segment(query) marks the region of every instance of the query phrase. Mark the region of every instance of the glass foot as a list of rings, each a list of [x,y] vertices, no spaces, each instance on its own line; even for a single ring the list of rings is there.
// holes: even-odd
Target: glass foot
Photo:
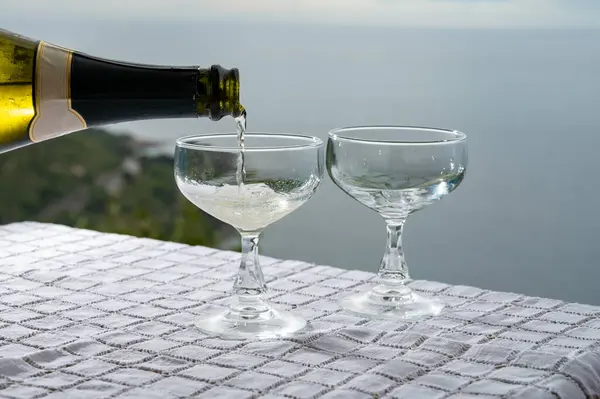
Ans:
[[[307,323],[305,319],[287,311],[274,308],[268,305],[256,307],[247,305],[241,308],[235,306],[230,308],[213,310],[201,315],[196,321],[196,326],[202,331],[210,335],[217,335],[222,338],[229,339],[264,339],[288,336],[304,329]]]
[[[399,320],[405,320],[436,315],[440,313],[444,306],[442,302],[436,299],[428,298],[416,293],[411,289],[403,285],[380,285],[367,292],[351,295],[344,298],[340,301],[340,305],[347,311],[364,317]]]

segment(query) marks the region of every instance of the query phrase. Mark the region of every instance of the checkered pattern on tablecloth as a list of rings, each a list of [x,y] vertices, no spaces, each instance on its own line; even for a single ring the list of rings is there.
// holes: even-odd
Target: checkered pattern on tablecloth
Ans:
[[[20,223],[0,227],[0,397],[13,398],[232,398],[391,398],[426,399],[547,398],[578,399],[600,395],[600,307],[425,281],[415,281],[410,286],[444,301],[449,307],[439,316],[416,323],[369,320],[347,314],[335,302],[341,295],[368,288],[374,274],[261,257],[271,301],[310,319],[310,331],[293,338],[264,341],[228,341],[204,335],[193,327],[194,318],[209,306],[226,305],[239,259],[239,253],[36,223]]]

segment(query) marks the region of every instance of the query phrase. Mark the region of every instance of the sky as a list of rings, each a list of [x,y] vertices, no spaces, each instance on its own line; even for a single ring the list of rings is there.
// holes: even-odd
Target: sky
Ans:
[[[225,19],[268,20],[333,24],[439,27],[488,27],[492,28],[531,27],[600,27],[600,0],[51,0],[3,0],[1,22],[13,19],[83,18],[112,19],[119,18],[135,20],[184,20]]]

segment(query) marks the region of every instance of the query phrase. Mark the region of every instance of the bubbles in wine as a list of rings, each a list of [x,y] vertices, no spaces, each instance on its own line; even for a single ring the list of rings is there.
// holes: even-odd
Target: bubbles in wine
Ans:
[[[281,181],[274,181],[269,184],[261,183],[250,183],[245,186],[243,194],[239,194],[239,188],[233,185],[225,185],[215,186],[177,177],[177,183],[181,191],[188,200],[204,211],[216,218],[238,229],[246,231],[258,231],[289,214],[306,202],[312,193],[311,187],[293,192],[283,190],[279,191],[274,190],[270,185],[281,187],[294,187],[293,182]]]

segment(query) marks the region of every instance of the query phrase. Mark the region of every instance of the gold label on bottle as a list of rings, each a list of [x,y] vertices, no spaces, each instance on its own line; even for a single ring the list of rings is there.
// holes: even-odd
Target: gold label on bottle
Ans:
[[[70,85],[72,51],[44,42],[40,42],[36,61],[35,94],[35,104],[36,114],[30,126],[29,133],[30,139],[34,142],[43,141],[86,128],[86,123],[82,116],[71,108]]]

